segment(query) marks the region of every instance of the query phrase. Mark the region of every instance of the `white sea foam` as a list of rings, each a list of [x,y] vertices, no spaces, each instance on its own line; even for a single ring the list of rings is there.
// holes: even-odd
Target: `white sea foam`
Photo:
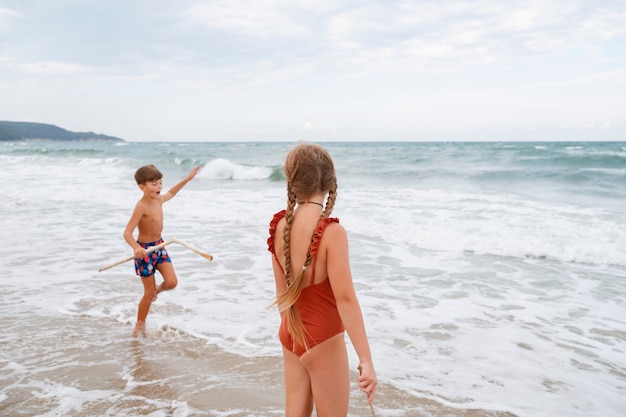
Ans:
[[[626,241],[626,230],[615,226],[626,221],[626,215],[600,207],[582,207],[559,203],[531,200],[508,194],[479,194],[437,189],[425,190],[403,188],[395,190],[375,189],[368,191],[347,192],[345,197],[353,207],[345,210],[344,220],[349,221],[352,232],[367,234],[387,242],[391,245],[400,243],[426,250],[508,256],[522,259],[528,257],[553,259],[565,262],[576,262],[602,265],[606,264],[626,266],[626,254],[614,243]],[[385,195],[384,205],[373,207],[371,201],[377,195]]]
[[[271,168],[258,166],[243,166],[222,158],[217,158],[210,161],[204,166],[203,171],[199,176],[212,179],[227,179],[250,180],[268,179],[272,172]]]

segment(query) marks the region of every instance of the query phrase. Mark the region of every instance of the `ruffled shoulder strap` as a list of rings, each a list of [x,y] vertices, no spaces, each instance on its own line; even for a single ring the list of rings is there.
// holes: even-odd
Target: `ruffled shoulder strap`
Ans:
[[[274,243],[274,239],[278,223],[281,219],[285,217],[286,210],[282,210],[275,214],[274,215],[269,225],[269,236],[267,240],[268,249],[271,253],[275,254]]]
[[[324,233],[329,224],[334,223],[339,223],[339,219],[335,217],[331,218],[325,218],[320,221],[317,226],[314,234],[310,248],[312,258],[311,265],[312,263],[311,284],[312,284],[314,280],[315,274],[315,266],[319,249],[320,243]]]

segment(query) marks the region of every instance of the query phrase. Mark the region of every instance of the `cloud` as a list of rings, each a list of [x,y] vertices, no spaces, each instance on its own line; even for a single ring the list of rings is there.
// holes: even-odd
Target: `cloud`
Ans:
[[[294,10],[292,6],[293,2],[285,1],[257,0],[234,0],[232,1],[219,1],[198,3],[182,11],[181,15],[184,20],[191,24],[200,24],[212,29],[216,29],[235,33],[239,35],[250,35],[261,38],[271,37],[300,36],[309,34],[307,27],[299,24],[289,12]]]
[[[93,20],[98,18],[86,7],[72,10],[82,16],[61,26],[56,25],[43,36],[24,33],[29,49],[18,51],[5,42],[9,50],[22,60],[31,59],[36,55],[38,62],[55,51],[65,51],[49,58],[54,62],[63,62],[101,67],[106,74],[115,66],[126,72],[161,73],[168,77],[195,72],[204,72],[228,82],[229,73],[237,84],[247,72],[253,85],[265,85],[286,76],[307,77],[313,73],[341,76],[396,73],[407,74],[447,73],[541,55],[556,54],[583,47],[591,48],[602,40],[615,39],[624,34],[621,22],[625,12],[604,8],[585,8],[586,2],[572,3],[537,1],[500,2],[483,0],[448,2],[320,2],[303,2],[259,0],[192,2],[177,10],[169,4],[166,14],[162,3],[149,10],[136,5],[124,8],[114,22]],[[71,5],[61,2],[57,12],[69,14]],[[51,19],[39,11],[37,26]],[[47,14],[54,12],[53,6],[48,6]]]
[[[591,15],[585,19],[580,26],[579,33],[579,38],[582,39],[590,38],[599,41],[609,41],[622,36],[626,34],[626,25],[623,23],[626,22],[626,10],[621,9],[616,10],[608,7],[593,11]]]
[[[310,122],[306,122],[303,127],[302,129],[303,131],[324,132],[334,132],[338,129],[335,125],[316,125]]]
[[[12,20],[20,16],[20,13],[14,11],[6,8],[0,7],[0,32],[1,32],[11,27]]]
[[[49,61],[45,62],[30,62],[22,66],[23,70],[28,72],[52,75],[67,75],[86,74],[94,72],[91,68],[78,64],[60,62]]]
[[[339,63],[347,68],[356,68],[360,72],[422,72],[426,73],[441,72],[445,73],[473,66],[488,66],[503,62],[544,55],[564,53],[584,47],[589,47],[604,40],[622,35],[626,27],[617,22],[626,20],[622,12],[609,12],[605,9],[593,10],[589,17],[583,5],[540,1],[504,3],[480,0],[460,2],[430,2],[402,3],[397,7],[373,8],[366,11],[357,9],[336,16],[329,26],[327,37],[336,41],[337,45],[334,55]]]
[[[325,135],[338,138],[392,135],[411,137],[421,130],[467,129],[509,126],[543,125],[553,120],[564,126],[579,121],[598,127],[610,119],[607,130],[624,128],[616,109],[624,108],[626,50],[626,5],[623,1],[497,0],[434,1],[270,0],[205,0],[119,2],[58,0],[15,2],[11,9],[0,7],[0,75],[2,96],[11,98],[0,102],[0,113],[23,120],[50,114],[68,120],[80,113],[83,126],[74,129],[105,131],[110,115],[136,122],[122,127],[133,133],[112,132],[119,136],[131,136],[148,125],[164,138],[180,129],[187,129],[186,137],[204,137],[206,130],[221,129],[221,137],[260,135],[274,139],[296,135]],[[91,103],[93,112],[77,106],[85,102]],[[176,127],[164,127],[168,121]]]

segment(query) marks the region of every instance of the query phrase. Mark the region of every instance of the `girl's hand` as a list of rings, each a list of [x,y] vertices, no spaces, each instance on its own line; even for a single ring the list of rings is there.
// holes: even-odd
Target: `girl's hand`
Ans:
[[[377,386],[378,382],[372,363],[360,363],[358,367],[359,373],[358,379],[360,388],[368,396],[367,400],[370,405],[373,400]]]

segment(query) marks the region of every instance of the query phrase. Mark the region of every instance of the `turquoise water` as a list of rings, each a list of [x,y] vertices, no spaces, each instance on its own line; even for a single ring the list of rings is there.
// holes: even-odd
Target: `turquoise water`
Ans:
[[[508,411],[520,416],[622,416],[626,410],[623,394],[626,384],[626,183],[626,143],[326,143],[338,171],[339,191],[335,212],[349,233],[352,268],[380,378],[411,396],[435,400],[451,407]],[[1,312],[7,318],[24,309],[44,317],[84,317],[131,330],[141,289],[130,262],[99,274],[97,269],[130,253],[121,235],[140,193],[132,177],[137,167],[152,162],[164,172],[164,189],[182,179],[196,164],[203,168],[175,199],[165,205],[165,237],[180,237],[215,255],[212,264],[178,247],[171,250],[181,284],[174,292],[162,295],[148,319],[153,329],[174,328],[232,354],[248,357],[280,357],[276,313],[267,309],[274,292],[270,258],[265,246],[269,219],[286,204],[281,164],[292,143],[0,143],[0,178],[4,195],[0,202],[0,228],[11,243],[3,248],[8,277]],[[28,353],[3,349],[1,378],[22,378],[24,386],[61,403],[81,405],[87,400],[79,396],[65,397],[47,392],[40,370],[29,367]],[[2,383],[0,401],[12,397],[15,387]],[[3,336],[6,344],[19,336],[20,327],[10,328]],[[391,409],[378,408],[379,415],[405,415]],[[44,330],[33,345],[50,343]]]
[[[536,197],[573,199],[577,201],[601,199],[603,203],[620,205],[626,195],[626,143],[615,142],[483,143],[359,143],[347,142],[325,144],[333,153],[341,180],[347,184],[368,184],[391,186],[425,186],[442,184],[447,186],[489,189],[511,193],[529,193]],[[27,144],[6,143],[1,146],[3,155],[28,158],[44,157],[63,161],[90,158],[133,167],[143,163],[153,163],[167,171],[182,172],[197,164],[208,165],[212,172],[208,175],[220,179],[281,181],[281,162],[289,145],[284,143],[134,143],[112,144],[104,142],[68,143],[39,142]]]

